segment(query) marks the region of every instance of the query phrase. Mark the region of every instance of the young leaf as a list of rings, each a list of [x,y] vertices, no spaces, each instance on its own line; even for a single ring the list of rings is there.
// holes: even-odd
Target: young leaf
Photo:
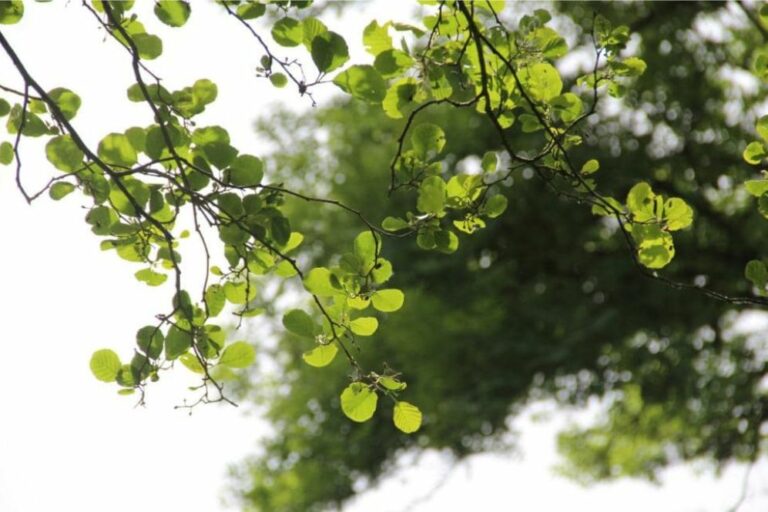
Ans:
[[[251,345],[244,341],[238,341],[226,346],[219,360],[219,363],[233,368],[245,368],[251,365],[255,359],[255,351]]]
[[[298,309],[293,309],[283,316],[283,326],[289,331],[299,336],[311,338],[315,336],[316,326],[314,321],[305,311]]]
[[[393,411],[393,421],[396,427],[403,432],[409,434],[415,432],[420,428],[422,420],[422,413],[417,407],[407,402],[399,401],[395,405]]]
[[[374,317],[362,317],[354,319],[350,323],[350,330],[355,334],[362,336],[370,336],[374,334],[378,328],[378,320]]]
[[[180,27],[184,25],[189,17],[191,11],[189,3],[185,1],[173,0],[164,0],[155,3],[154,13],[160,21],[169,26],[174,27]]]
[[[115,352],[109,349],[102,349],[94,352],[90,360],[90,367],[91,371],[96,378],[104,382],[111,382],[115,381],[122,365],[118,356]]]
[[[372,303],[375,309],[382,312],[393,312],[398,310],[403,306],[405,297],[402,291],[398,289],[385,289],[383,290],[379,290],[373,293],[371,297]]]
[[[311,366],[316,367],[323,367],[329,365],[334,359],[338,351],[337,345],[330,344],[328,345],[320,345],[313,349],[304,353],[302,357],[305,362]]]
[[[373,415],[377,407],[378,397],[376,393],[360,382],[354,382],[347,387],[341,394],[341,408],[345,415],[350,419],[356,422],[364,422],[370,419]]]

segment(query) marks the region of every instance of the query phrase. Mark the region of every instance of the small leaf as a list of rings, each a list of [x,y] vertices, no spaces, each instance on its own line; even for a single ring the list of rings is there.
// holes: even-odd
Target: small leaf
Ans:
[[[483,213],[490,218],[495,218],[499,216],[506,210],[508,203],[507,199],[504,195],[499,194],[491,196],[486,202],[483,208]]]
[[[108,164],[126,167],[130,167],[137,162],[137,153],[126,135],[118,133],[111,133],[102,139],[98,146],[98,156]]]
[[[22,17],[24,12],[24,4],[23,0],[11,0],[7,1],[5,0],[0,3],[0,24],[4,24],[8,25],[18,23]]]
[[[333,83],[349,94],[356,98],[373,103],[380,103],[385,97],[387,88],[386,83],[378,71],[369,65],[354,65],[339,74],[334,78]]]
[[[405,298],[404,293],[398,289],[385,289],[383,290],[379,290],[373,293],[371,297],[373,307],[377,310],[383,312],[393,312],[398,310],[403,306]]]
[[[181,27],[187,22],[191,11],[189,3],[185,1],[173,0],[163,0],[155,3],[154,13],[160,21],[169,26],[174,27]]]
[[[332,31],[328,31],[313,38],[311,45],[311,54],[313,61],[320,72],[330,72],[342,66],[349,58],[349,54],[346,42],[342,36]]]
[[[90,369],[94,376],[99,380],[105,382],[111,382],[115,381],[122,366],[118,355],[113,351],[109,349],[102,349],[94,352],[90,360]]]
[[[765,194],[768,190],[768,180],[750,180],[745,182],[745,188],[748,193],[756,197],[760,197]]]
[[[51,186],[49,192],[49,196],[54,200],[59,200],[66,196],[75,190],[75,186],[73,184],[66,182],[57,182]]]
[[[207,306],[209,315],[212,317],[218,316],[225,306],[226,300],[224,289],[221,285],[215,284],[211,284],[207,289],[205,293],[205,299]]]
[[[233,368],[245,368],[251,365],[255,359],[255,352],[252,346],[248,343],[244,341],[238,341],[229,345],[225,348],[219,361],[219,363]]]
[[[157,286],[161,285],[166,281],[168,276],[164,274],[156,272],[150,268],[146,268],[138,271],[135,274],[136,279],[140,281],[145,283],[150,286]]]
[[[157,326],[145,326],[138,330],[136,334],[136,342],[141,351],[151,359],[158,359],[162,353],[164,338],[163,332]]]
[[[378,383],[385,388],[391,391],[401,391],[407,388],[407,384],[389,376],[382,376],[378,379]]]
[[[484,153],[481,163],[481,167],[485,173],[491,173],[496,171],[498,166],[498,156],[496,152],[491,151]]]
[[[395,405],[393,411],[393,421],[396,427],[403,432],[409,434],[415,432],[420,428],[422,420],[422,413],[417,407],[407,402],[399,401]]]
[[[283,316],[283,326],[289,331],[299,336],[311,338],[315,336],[316,326],[314,320],[305,312],[299,309],[295,309],[290,311]]]
[[[151,60],[155,59],[161,55],[163,50],[163,44],[161,39],[154,35],[142,33],[132,35],[133,40],[142,59]]]
[[[179,359],[182,364],[188,369],[193,372],[199,374],[204,374],[205,370],[198,359],[194,354],[188,353],[184,353]]]
[[[377,394],[362,383],[358,382],[354,382],[347,387],[341,394],[341,406],[342,410],[347,417],[356,422],[364,422],[370,419],[373,415],[376,409],[378,400]]]
[[[750,260],[745,267],[745,277],[757,288],[762,292],[766,292],[766,286],[768,283],[768,270],[763,262],[758,260]]]
[[[747,145],[743,153],[743,157],[746,162],[755,165],[760,163],[768,154],[766,152],[766,148],[763,143],[758,141],[754,141]]]
[[[192,346],[192,337],[190,333],[172,324],[168,331],[165,342],[165,357],[169,360],[174,360],[187,351]]]
[[[591,159],[584,163],[580,171],[582,175],[587,175],[591,174],[595,172],[600,169],[599,161],[595,159]]]
[[[367,52],[374,56],[376,56],[385,51],[392,49],[392,40],[388,33],[389,22],[380,26],[376,20],[372,20],[365,28],[363,32],[363,43]]]
[[[272,84],[277,88],[281,88],[286,86],[288,82],[286,75],[280,72],[270,74],[269,79]]]
[[[685,201],[679,198],[671,198],[666,201],[664,208],[664,216],[668,230],[673,231],[683,229],[691,225],[693,221],[693,210]]]
[[[386,217],[382,222],[382,228],[388,231],[397,231],[408,228],[409,226],[408,222],[402,219],[394,217]]]
[[[382,244],[380,237],[369,230],[360,233],[354,240],[354,253],[362,265],[362,273],[366,274],[372,269],[381,250]]]
[[[253,155],[242,154],[237,156],[230,165],[229,172],[230,181],[233,185],[241,187],[253,187],[257,185],[261,182],[263,175],[263,164],[261,160]]]
[[[444,211],[446,196],[446,185],[443,179],[438,176],[431,176],[424,179],[420,186],[417,201],[417,208],[420,212],[438,215]]]
[[[355,334],[362,336],[370,336],[374,334],[378,328],[378,320],[374,317],[362,317],[354,319],[350,323],[350,330]]]
[[[342,293],[341,291],[334,287],[331,283],[331,272],[326,268],[322,267],[318,267],[310,270],[303,282],[306,289],[313,294],[322,297],[328,297]]]
[[[327,345],[320,345],[313,349],[304,353],[302,357],[305,362],[311,366],[316,367],[324,367],[330,364],[334,359],[339,349],[333,344]]]
[[[302,42],[303,36],[303,29],[300,21],[289,17],[285,17],[277,21],[273,26],[271,33],[274,40],[281,46],[290,47],[298,46]]]
[[[415,127],[411,136],[411,138],[414,150],[420,157],[425,158],[432,154],[440,154],[446,142],[445,134],[439,126],[427,123]]]
[[[81,105],[81,100],[79,96],[70,90],[63,88],[55,88],[48,93],[52,100],[55,102],[65,119],[70,120],[74,118]]]
[[[14,156],[14,152],[13,145],[6,141],[1,143],[0,144],[0,164],[4,165],[8,165],[12,163]]]

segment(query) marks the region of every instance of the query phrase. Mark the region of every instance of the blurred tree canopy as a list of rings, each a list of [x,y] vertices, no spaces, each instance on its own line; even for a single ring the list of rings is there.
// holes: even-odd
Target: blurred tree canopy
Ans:
[[[530,172],[505,181],[508,211],[469,239],[451,257],[419,250],[410,238],[390,241],[383,251],[396,270],[392,282],[409,297],[402,312],[384,319],[378,333],[353,347],[363,363],[383,361],[409,376],[409,396],[424,412],[424,426],[416,436],[403,436],[381,420],[355,426],[339,413],[338,386],[348,378],[349,367],[337,359],[325,372],[305,365],[301,354],[311,346],[288,333],[272,348],[275,371],[254,373],[240,383],[240,395],[264,404],[275,432],[258,453],[239,466],[234,483],[246,510],[315,511],[345,502],[361,482],[371,482],[389,470],[401,449],[448,449],[458,457],[501,447],[510,417],[531,401],[549,397],[566,404],[583,404],[591,396],[606,397],[609,410],[597,424],[564,432],[559,441],[569,475],[584,482],[630,475],[653,479],[659,470],[675,462],[703,458],[718,464],[733,460],[753,461],[761,454],[768,403],[763,380],[766,369],[766,337],[738,329],[739,307],[649,279],[633,265],[619,236],[575,202],[548,198],[547,184]],[[668,195],[683,197],[695,210],[696,224],[678,238],[677,257],[666,270],[672,279],[733,294],[749,294],[751,286],[743,277],[744,262],[766,253],[765,222],[740,184],[756,172],[741,159],[744,146],[753,139],[756,114],[765,99],[766,86],[750,75],[754,50],[766,45],[766,28],[741,4],[691,2],[563,3],[557,5],[556,24],[579,46],[588,46],[594,12],[632,27],[634,51],[649,67],[622,99],[603,103],[599,122],[589,129],[585,145],[572,149],[578,161],[596,157],[601,163],[601,186],[618,197],[641,179]],[[300,191],[318,188],[378,221],[403,210],[415,198],[407,192],[385,195],[389,177],[386,170],[403,124],[360,102],[341,101],[318,109],[310,118],[283,111],[260,122],[257,130],[275,145],[271,161],[281,179]],[[427,120],[444,128],[450,163],[467,172],[477,171],[484,152],[501,149],[491,125],[476,112],[448,107],[427,112]],[[348,214],[292,199],[286,205],[299,230],[325,242],[309,247],[317,262],[337,253],[359,228]],[[532,137],[518,129],[512,138]]]

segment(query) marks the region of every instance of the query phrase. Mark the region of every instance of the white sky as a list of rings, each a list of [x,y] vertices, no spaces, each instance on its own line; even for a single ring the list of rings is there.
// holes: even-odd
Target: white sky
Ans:
[[[227,466],[253,451],[267,424],[230,406],[199,407],[192,416],[172,408],[189,395],[184,386],[196,383],[181,367],[150,389],[147,408],[133,408],[134,399],[116,396],[115,387],[97,382],[87,368],[92,350],[110,346],[127,358],[133,347],[133,333],[168,306],[169,288],[151,289],[137,282],[132,275],[138,268],[98,249],[98,241],[83,220],[86,211],[75,194],[56,204],[46,197],[29,207],[15,188],[12,167],[0,167],[0,268],[0,316],[3,326],[0,416],[0,512],[179,510],[209,512],[229,510],[219,502]],[[433,497],[409,509],[418,512],[474,509],[496,511],[518,510],[663,511],[724,511],[739,495],[744,467],[729,468],[720,481],[682,467],[668,472],[663,488],[630,481],[584,489],[553,475],[555,430],[564,423],[564,413],[555,413],[551,422],[533,423],[529,414],[517,421],[523,455],[479,455],[460,465]],[[132,82],[127,54],[97,31],[95,20],[76,1],[42,5],[29,2],[21,24],[1,28],[31,72],[46,89],[64,85],[80,94],[84,102],[74,124],[93,147],[104,134],[152,122],[148,110],[125,100],[125,90]],[[153,16],[141,16],[148,30],[164,37],[164,56],[148,64],[175,89],[207,76],[219,85],[219,99],[201,116],[200,123],[226,125],[237,148],[258,155],[262,152],[250,125],[255,117],[268,115],[269,103],[279,101],[300,106],[305,103],[289,88],[279,91],[252,76],[261,53],[244,30],[208,2],[195,2],[188,26],[174,30],[152,22]],[[431,489],[446,471],[443,458],[433,453],[349,506],[349,511],[401,511]],[[40,146],[24,141],[24,180],[33,190],[55,172],[43,158]],[[741,512],[768,510],[768,469],[762,464],[751,473],[750,495]],[[362,26],[353,15],[345,23],[327,23],[356,43]],[[392,2],[369,5],[379,20],[406,16],[410,8],[393,13]],[[0,56],[0,84],[20,86],[5,55]],[[361,56],[359,45],[352,56]]]

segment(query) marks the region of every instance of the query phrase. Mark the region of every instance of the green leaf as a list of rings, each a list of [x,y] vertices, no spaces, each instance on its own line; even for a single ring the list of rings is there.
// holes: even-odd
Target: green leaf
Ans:
[[[109,349],[102,349],[94,352],[90,360],[90,369],[94,376],[99,380],[105,382],[111,382],[115,381],[122,365],[118,356],[115,352]]]
[[[182,364],[188,369],[194,373],[200,374],[204,374],[205,370],[198,359],[196,355],[190,353],[186,353],[181,355],[179,359]]]
[[[437,155],[441,153],[445,145],[446,141],[445,135],[442,129],[438,126],[427,123],[415,127],[411,136],[411,141],[414,149],[419,156],[426,159],[431,154]]]
[[[55,102],[65,119],[70,120],[74,118],[78,111],[81,105],[81,100],[79,96],[70,90],[65,88],[55,88],[48,93],[52,100]]]
[[[247,283],[243,281],[236,282],[232,281],[229,281],[224,284],[223,288],[226,299],[232,304],[241,305],[246,304],[255,298],[257,291],[256,286],[252,283]]]
[[[641,264],[650,269],[657,269],[662,268],[668,264],[673,258],[675,253],[672,236],[667,232],[662,230],[658,224],[634,224],[632,227],[632,236],[637,245],[638,253],[638,258]]]
[[[759,197],[765,194],[768,190],[768,180],[749,180],[745,182],[745,188],[748,193],[756,197]]]
[[[254,156],[246,154],[242,154],[237,156],[230,165],[229,172],[230,183],[236,186],[243,187],[253,187],[257,185],[261,182],[263,175],[263,164],[261,160]]]
[[[316,326],[314,321],[305,311],[298,309],[294,309],[285,314],[282,321],[285,328],[289,331],[299,336],[310,338],[315,337]]]
[[[755,165],[760,163],[768,154],[766,152],[766,148],[763,143],[758,141],[754,141],[747,145],[743,153],[743,157],[746,162]]]
[[[163,48],[162,40],[158,37],[154,35],[143,33],[132,35],[132,38],[142,59],[152,60],[158,57],[162,54]]]
[[[11,108],[9,103],[4,99],[0,97],[0,117],[3,117],[9,114]]]
[[[563,85],[562,80],[556,68],[547,62],[540,62],[521,68],[519,73],[522,83],[528,93],[536,99],[548,101],[561,94]]]
[[[0,24],[4,24],[8,25],[18,23],[22,17],[24,12],[24,4],[23,0],[11,0],[9,1],[5,0],[0,3]]]
[[[393,377],[387,376],[382,376],[378,379],[378,383],[386,389],[392,391],[401,391],[407,388],[407,383],[400,381]]]
[[[174,27],[181,27],[187,22],[191,11],[189,3],[185,1],[173,0],[163,0],[155,3],[154,13],[160,21],[169,26]]]
[[[341,408],[345,415],[350,419],[356,422],[364,422],[370,419],[373,415],[376,409],[378,400],[377,394],[362,383],[358,382],[354,382],[347,387],[341,394]]]
[[[627,198],[627,207],[633,215],[634,219],[639,222],[645,222],[655,218],[654,209],[656,196],[652,191],[651,186],[644,182],[640,182],[632,187],[629,192]]]
[[[363,43],[367,52],[374,56],[374,57],[387,50],[392,49],[392,40],[388,33],[389,22],[380,26],[376,20],[374,20],[366,26],[363,32]]]
[[[404,293],[398,289],[385,289],[381,290],[378,290],[371,295],[371,300],[374,308],[382,312],[393,312],[398,310],[403,306],[405,298]]]
[[[199,79],[193,84],[192,89],[195,98],[201,103],[205,105],[212,103],[217,97],[218,93],[218,89],[215,83],[207,79]]]
[[[314,37],[311,44],[311,55],[313,60],[319,71],[324,72],[330,72],[340,67],[349,60],[349,54],[346,42],[342,36],[332,31],[329,31]]]
[[[430,176],[423,180],[420,186],[417,201],[417,208],[420,212],[437,215],[443,212],[446,198],[446,185],[442,178],[438,176]]]
[[[161,285],[166,281],[168,276],[165,274],[159,273],[150,268],[145,268],[136,272],[135,275],[136,279],[140,281],[145,283],[150,286],[157,286]]]
[[[370,336],[374,334],[378,328],[378,320],[374,317],[360,317],[350,321],[350,330],[355,334],[361,336]]]
[[[382,52],[377,55],[374,62],[374,68],[381,74],[383,78],[392,78],[402,74],[414,64],[414,59],[408,54],[403,51],[395,49],[391,49]]]
[[[331,283],[331,272],[326,268],[322,267],[318,267],[310,270],[303,282],[306,289],[311,293],[320,297],[328,297],[342,293],[341,291],[334,287]]]
[[[129,168],[137,162],[137,153],[126,135],[118,133],[111,133],[102,139],[98,146],[98,155],[105,163]]]
[[[167,360],[174,360],[187,351],[192,346],[192,337],[190,333],[174,325],[172,325],[168,330],[165,341],[165,356]]]
[[[415,78],[407,77],[396,82],[386,90],[386,84],[384,84],[385,94],[382,101],[382,107],[384,111],[390,118],[397,119],[404,117],[405,112],[410,108],[414,107],[418,102],[418,82]]]
[[[301,22],[293,18],[286,17],[277,21],[273,26],[271,33],[274,40],[281,46],[290,47],[298,46],[302,42],[303,36],[303,30]]]
[[[768,142],[768,115],[760,117],[756,125],[756,130],[760,137],[766,142]]]
[[[206,289],[205,296],[208,312],[211,317],[215,317],[219,315],[225,306],[226,300],[224,289],[221,285],[213,284]]]
[[[0,144],[0,164],[4,165],[8,165],[13,162],[14,156],[14,152],[13,145],[9,142],[5,141]]]
[[[491,196],[486,202],[483,208],[483,213],[490,218],[495,218],[499,216],[506,210],[508,203],[507,199],[504,195],[499,194]]]
[[[402,219],[393,217],[386,217],[382,222],[382,228],[388,231],[397,231],[408,228],[409,226],[408,222]]]
[[[497,153],[493,151],[489,151],[484,154],[481,163],[481,167],[485,173],[491,173],[496,171],[498,166],[498,157]]]
[[[599,170],[600,166],[599,161],[594,159],[591,159],[584,163],[580,171],[582,175],[588,175],[593,173]]]
[[[251,2],[239,5],[236,12],[238,16],[245,20],[254,19],[259,17],[266,13],[266,5],[259,3]]]
[[[310,51],[312,50],[312,42],[317,37],[328,32],[328,28],[323,22],[316,18],[311,16],[303,19],[302,22],[302,29],[303,33],[302,42],[306,49]]]
[[[692,224],[693,220],[693,210],[685,201],[679,198],[671,198],[666,201],[664,208],[664,216],[667,228],[670,231],[674,231],[686,228]]]
[[[6,125],[9,134],[17,134],[20,128],[23,135],[31,137],[38,137],[50,133],[48,128],[42,120],[36,113],[28,112],[22,117],[22,107],[17,104],[12,107]],[[23,128],[22,125],[22,119],[24,119]]]
[[[387,89],[386,83],[378,71],[369,65],[354,65],[339,74],[334,78],[333,83],[349,94],[358,99],[374,103],[380,103],[385,97]]]
[[[328,345],[321,345],[309,351],[303,353],[302,357],[305,362],[311,366],[316,367],[324,367],[330,364],[334,359],[338,351],[337,345],[330,344]]]
[[[415,432],[420,428],[422,421],[422,413],[417,407],[407,402],[399,401],[395,405],[393,411],[393,421],[396,427],[403,432],[409,434]]]
[[[65,172],[74,172],[82,168],[83,164],[84,154],[72,139],[70,135],[66,134],[52,138],[46,145],[45,149],[47,159],[58,169]]]
[[[362,265],[362,273],[366,274],[372,269],[381,250],[382,244],[380,237],[374,234],[370,231],[364,231],[357,235],[354,241],[354,254],[360,261]]]
[[[745,267],[745,277],[757,288],[762,292],[766,292],[766,285],[768,285],[768,270],[763,262],[756,260],[750,260]]]
[[[288,82],[286,75],[280,72],[270,74],[269,79],[272,84],[277,88],[281,88],[286,86]]]
[[[238,341],[226,346],[219,360],[219,363],[233,368],[245,368],[251,365],[255,359],[255,350],[250,344],[244,341]]]
[[[164,338],[163,332],[157,326],[146,326],[138,329],[136,336],[136,342],[141,351],[151,359],[158,359],[162,353]]]
[[[73,184],[66,182],[57,182],[51,186],[49,192],[49,196],[54,200],[59,200],[66,196],[75,190],[75,186]]]

